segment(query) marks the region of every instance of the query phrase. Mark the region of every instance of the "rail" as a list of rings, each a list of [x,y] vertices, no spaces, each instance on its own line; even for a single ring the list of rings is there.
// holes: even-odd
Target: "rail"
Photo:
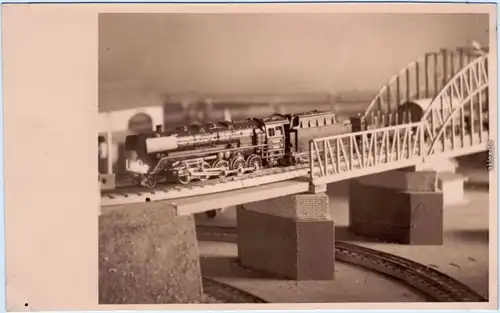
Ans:
[[[213,278],[202,277],[203,285],[204,296],[207,301],[204,303],[269,303],[266,300],[249,292],[233,286],[229,284],[219,281]]]

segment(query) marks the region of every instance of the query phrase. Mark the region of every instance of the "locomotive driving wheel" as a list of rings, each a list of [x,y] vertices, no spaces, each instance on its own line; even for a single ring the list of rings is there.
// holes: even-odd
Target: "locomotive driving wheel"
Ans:
[[[144,180],[144,186],[148,188],[154,188],[156,186],[157,182],[157,180],[155,178],[149,177]]]
[[[215,162],[214,163],[212,167],[215,168],[220,168],[222,169],[219,175],[220,178],[226,177],[227,176],[227,172],[229,169],[229,162],[225,160],[221,159],[220,159]]]
[[[278,163],[277,159],[275,157],[271,157],[267,159],[267,162],[268,166],[273,167]]]
[[[186,164],[185,163],[185,168],[179,171],[178,171],[176,176],[177,180],[180,184],[186,185],[190,183],[192,179],[192,176],[189,170],[189,166]]]
[[[232,161],[231,168],[232,170],[236,170],[238,175],[242,175],[244,172],[245,165],[245,161],[243,157],[237,157]]]
[[[210,169],[211,168],[209,164],[207,162],[203,161],[200,167],[199,172],[203,172]],[[198,176],[198,179],[201,181],[205,181],[209,179],[210,177],[209,175],[206,175],[202,176]]]
[[[190,183],[192,178],[190,173],[186,171],[186,173],[180,174],[177,175],[177,178],[178,182],[184,185],[186,185]]]
[[[252,168],[252,171],[255,172],[259,171],[262,167],[262,160],[260,156],[253,154],[255,155],[251,155],[247,160],[247,164],[245,165],[249,168]]]

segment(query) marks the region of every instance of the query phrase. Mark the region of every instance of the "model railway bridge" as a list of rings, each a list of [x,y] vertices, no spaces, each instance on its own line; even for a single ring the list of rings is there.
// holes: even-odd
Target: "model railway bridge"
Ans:
[[[241,177],[211,180],[188,186],[160,186],[152,190],[138,189],[120,189],[101,193],[101,203],[102,207],[154,201],[163,201],[165,205],[174,207],[179,216],[276,197],[312,191],[321,191],[327,183],[418,165],[438,159],[451,158],[487,150],[491,132],[489,121],[489,100],[488,51],[468,51],[463,48],[430,53],[408,65],[388,81],[370,104],[363,116],[364,122],[371,126],[370,130],[315,139],[310,142],[309,165],[264,170]],[[424,103],[420,115],[400,110],[408,103]]]

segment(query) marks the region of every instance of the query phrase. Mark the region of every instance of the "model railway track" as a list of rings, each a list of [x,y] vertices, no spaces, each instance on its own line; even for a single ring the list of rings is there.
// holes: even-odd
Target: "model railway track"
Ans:
[[[207,303],[268,303],[267,301],[250,293],[226,284],[207,277],[203,277],[203,284],[204,294]]]
[[[301,165],[264,169],[258,172],[223,178],[209,180],[202,182],[194,182],[188,185],[179,185],[171,184],[159,185],[153,189],[149,189],[142,187],[124,187],[109,191],[101,191],[101,206],[110,206],[161,200],[168,200],[214,193],[233,190],[293,179],[299,177],[306,177],[309,172],[309,164],[303,164]]]
[[[361,266],[391,276],[408,284],[440,302],[488,302],[485,298],[460,282],[434,269],[411,260],[387,253],[343,242],[335,242],[336,258],[342,261]]]
[[[336,241],[335,243],[336,253],[335,258],[339,261],[363,267],[370,270],[378,272],[404,282],[418,290],[438,302],[487,302],[488,300],[476,292],[455,279],[444,274],[432,268],[399,256],[344,242]],[[197,233],[199,240],[207,240],[237,242],[237,237],[236,228],[232,227],[202,226],[197,226]]]

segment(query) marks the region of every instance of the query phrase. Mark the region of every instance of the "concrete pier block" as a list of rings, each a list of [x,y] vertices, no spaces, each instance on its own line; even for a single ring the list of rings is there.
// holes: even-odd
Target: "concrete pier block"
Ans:
[[[435,171],[439,173],[456,173],[456,170],[458,166],[458,162],[454,159],[440,159],[442,160],[438,160],[422,164],[415,166],[415,170],[418,171]]]
[[[438,180],[438,173],[434,171],[418,171],[416,172],[412,170],[397,170],[395,171],[390,171],[358,178],[357,181],[364,185],[383,187],[395,190],[409,191],[432,192],[437,191],[439,187]]]
[[[301,194],[279,197],[242,205],[247,209],[256,212],[297,220],[329,220],[331,217],[329,206],[329,198],[324,192],[319,194]]]
[[[195,230],[194,220],[192,216],[175,217],[173,212],[162,206],[161,202],[148,202],[150,203],[137,204],[115,207],[103,208],[99,220],[99,304],[154,304],[177,303],[194,303],[201,302],[203,294],[198,248]]]
[[[443,195],[443,203],[445,206],[450,205],[465,204],[467,201],[464,195],[464,184],[468,179],[462,175],[455,172],[458,166],[458,162],[454,159],[445,159],[443,160],[435,161],[430,163],[426,163],[415,166],[402,169],[400,171],[416,173],[422,172],[426,173],[433,171],[437,173],[437,183],[438,189],[442,191]]]
[[[334,280],[335,246],[334,223],[330,215],[328,197],[324,194],[299,194],[238,206],[237,211],[238,235],[238,253],[241,265],[253,270],[269,273],[290,279],[299,280]]]
[[[381,174],[378,180],[373,178],[358,179],[351,182],[349,194],[349,210],[350,230],[355,233],[366,237],[370,237],[385,241],[417,245],[441,245],[443,241],[443,193],[433,186],[432,182],[436,180],[436,173],[428,172],[427,176],[422,172],[411,173],[405,172],[392,172],[392,174]],[[388,182],[385,178],[391,176],[398,184]]]
[[[443,194],[443,203],[445,206],[450,205],[455,205],[466,204],[468,201],[465,196],[464,189],[465,182],[469,179],[463,175],[451,173],[438,173],[438,185]]]

